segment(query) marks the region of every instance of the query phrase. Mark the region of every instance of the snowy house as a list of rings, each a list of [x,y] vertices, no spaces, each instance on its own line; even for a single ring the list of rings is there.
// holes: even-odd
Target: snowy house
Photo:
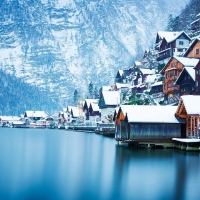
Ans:
[[[66,112],[60,111],[58,115],[58,120],[60,124],[67,124],[68,122],[68,113]]]
[[[184,136],[185,132],[184,133],[185,127],[185,120],[178,117],[175,117],[175,113],[177,109],[177,106],[149,106],[127,105],[121,105],[118,112],[115,122],[115,139],[119,141],[127,142],[148,142],[152,143],[161,142],[171,142],[174,137],[180,137]]]
[[[39,120],[46,117],[47,116],[44,111],[25,111],[24,117],[27,118],[35,120]]]
[[[107,121],[106,117],[107,116],[111,113],[115,114],[114,113],[115,109],[120,103],[120,95],[118,91],[103,91],[99,101],[99,105],[98,103],[100,110],[101,108],[101,121],[104,122],[108,123],[108,119]]]
[[[89,108],[91,103],[97,103],[98,106],[99,99],[85,99],[83,106],[84,118],[84,125],[89,119],[90,121],[90,115]]]
[[[71,123],[73,123],[77,122],[77,118],[79,118],[80,114],[79,108],[77,107],[72,106],[71,109]]]
[[[161,93],[163,90],[163,82],[161,81],[159,81],[154,83],[150,86],[151,88],[151,93],[153,94],[157,93]]]
[[[200,13],[196,16],[196,20],[194,21],[190,24],[191,28],[192,31],[195,32],[199,30],[200,30]]]
[[[193,68],[196,67],[199,61],[198,59],[181,57],[172,57],[165,66],[160,72],[163,75],[164,79],[163,88],[163,92],[165,95],[165,101],[169,101],[170,100],[172,102],[171,100],[178,101],[179,99],[179,86],[174,84],[176,81],[184,67],[189,67]]]
[[[190,45],[186,52],[185,51],[184,57],[195,58],[200,58],[200,39],[198,38],[196,38]]]
[[[156,45],[155,49],[158,51],[158,55],[157,60],[158,61],[161,63],[167,63],[171,57],[176,56],[182,56],[188,48],[191,40],[189,36],[183,31],[179,32],[171,32],[159,31],[157,34],[156,41]]]
[[[183,69],[175,83],[175,85],[178,85],[179,87],[179,94],[180,96],[185,95],[192,95],[196,94],[195,87],[195,69],[192,67],[184,67],[184,69]]]
[[[186,119],[186,133],[185,137],[190,138],[195,138],[199,137],[200,123],[200,96],[190,95],[183,95],[185,96],[181,96],[176,112],[176,116],[181,118]]]
[[[101,111],[98,105],[98,102],[91,102],[89,107],[89,111],[90,121],[94,123],[96,123],[100,121],[101,115]]]

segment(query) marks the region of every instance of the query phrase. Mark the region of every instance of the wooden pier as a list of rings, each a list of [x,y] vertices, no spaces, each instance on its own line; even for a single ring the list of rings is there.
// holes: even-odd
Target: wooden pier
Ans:
[[[188,151],[200,151],[200,139],[190,139],[176,138],[171,139],[173,140],[174,144],[174,148],[175,148]]]

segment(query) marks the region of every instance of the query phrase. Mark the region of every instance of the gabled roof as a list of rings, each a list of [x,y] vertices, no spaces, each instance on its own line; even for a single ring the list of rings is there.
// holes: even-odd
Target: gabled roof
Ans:
[[[102,91],[111,91],[112,89],[112,87],[110,86],[102,86]]]
[[[179,104],[177,108],[176,113],[177,115],[180,111],[181,107],[183,107],[182,104],[183,104],[186,111],[188,115],[200,115],[200,96],[198,95],[185,95],[181,96],[181,98],[179,102]]]
[[[195,81],[195,69],[192,67],[184,67],[184,68],[181,72],[175,83],[176,85],[178,83],[181,78],[183,73],[186,71],[190,76],[193,81]]]
[[[26,111],[25,113],[26,117],[41,117],[45,118],[46,116],[45,112],[43,111]]]
[[[86,106],[88,109],[90,105],[90,103],[95,102],[93,103],[98,103],[99,99],[85,99],[84,108]]]
[[[158,106],[132,105],[121,105],[120,108],[119,113],[121,110],[126,117],[128,121],[134,123],[134,122],[143,123],[185,123],[185,121],[181,121],[180,119],[175,117],[175,113],[177,109],[177,106]]]
[[[130,86],[130,84],[122,83],[115,83],[115,84],[117,88],[118,89],[125,88],[129,88]]]
[[[101,94],[103,94],[103,98],[104,98],[105,105],[114,105],[118,106],[116,105],[120,104],[120,93],[117,91],[105,91]]]
[[[71,110],[72,117],[75,118],[79,117],[79,108],[77,107],[72,107]]]
[[[170,32],[163,31],[159,31],[157,34],[156,42],[157,40],[158,42],[158,37],[161,37],[159,38],[164,39],[164,37],[167,42],[168,43],[169,43],[175,40],[183,34],[190,40],[191,40],[189,36],[183,31],[179,32],[174,32],[168,31]]]
[[[151,69],[141,68],[139,69],[143,75],[145,74],[146,75],[155,74],[155,69]]]
[[[99,103],[92,103],[94,102],[90,103],[90,109],[91,107],[93,111],[96,112],[100,111],[98,104]]]
[[[155,82],[155,83],[151,85],[151,87],[160,86],[158,85],[163,85],[163,82],[161,81],[157,82]]]
[[[192,49],[193,51],[193,47],[199,42],[200,42],[200,39],[198,38],[196,38],[190,45],[186,52],[185,51],[184,57],[187,57],[188,55],[191,51]]]
[[[164,73],[165,69],[171,61],[171,60],[175,59],[179,62],[184,66],[187,67],[187,66],[190,67],[194,67],[198,64],[199,60],[200,59],[193,58],[181,57],[177,57],[175,56],[171,58],[170,59],[164,67],[160,72],[160,73]]]
[[[21,117],[15,116],[0,116],[0,122],[1,120],[4,121],[18,121],[22,118]]]

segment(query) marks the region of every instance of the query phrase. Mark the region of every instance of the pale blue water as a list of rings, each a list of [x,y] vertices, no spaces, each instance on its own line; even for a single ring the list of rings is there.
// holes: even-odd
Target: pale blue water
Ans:
[[[107,200],[116,199],[123,200],[136,199],[159,200],[172,199],[195,200],[200,199],[200,153],[189,153],[168,149],[144,149],[136,150],[120,145],[118,146],[114,138],[106,137],[92,133],[88,133],[59,130],[12,129],[6,128],[0,128],[0,199],[4,200],[9,199],[25,200],[27,199],[74,200],[84,199],[89,200]]]

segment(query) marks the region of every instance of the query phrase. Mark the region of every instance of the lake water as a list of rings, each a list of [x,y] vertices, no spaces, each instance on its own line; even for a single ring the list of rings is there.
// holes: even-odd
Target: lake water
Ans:
[[[91,200],[127,200],[132,199],[163,200],[168,199],[193,200],[200,199],[200,154],[169,149],[131,149],[124,145],[117,145],[115,139],[91,133],[77,132],[61,130],[37,129],[18,129],[0,128],[0,199],[4,200],[8,199],[27,200],[33,199],[54,200]]]

